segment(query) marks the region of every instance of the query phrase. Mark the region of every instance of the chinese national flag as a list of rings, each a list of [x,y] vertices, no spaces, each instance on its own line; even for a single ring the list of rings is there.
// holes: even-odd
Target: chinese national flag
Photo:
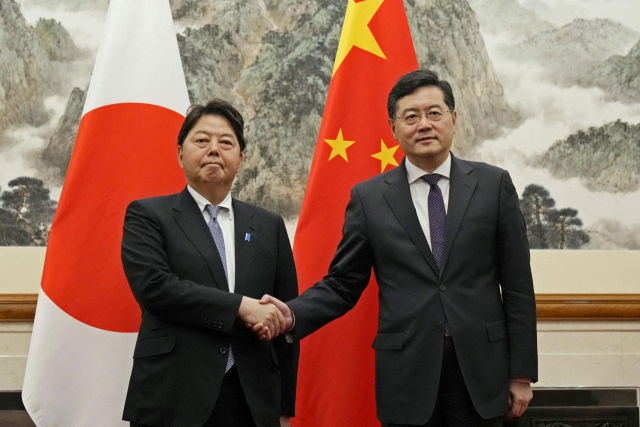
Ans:
[[[349,0],[322,122],[294,243],[294,251],[301,292],[310,287],[325,276],[341,237],[345,209],[350,197],[350,190],[355,184],[398,165],[404,155],[390,132],[386,104],[388,94],[399,77],[416,69],[418,65],[402,0]],[[354,310],[303,340],[298,380],[297,415],[293,421],[295,426],[313,427],[374,426],[379,424],[376,419],[374,389],[374,353],[371,347],[376,332],[378,311],[377,286],[373,278]]]

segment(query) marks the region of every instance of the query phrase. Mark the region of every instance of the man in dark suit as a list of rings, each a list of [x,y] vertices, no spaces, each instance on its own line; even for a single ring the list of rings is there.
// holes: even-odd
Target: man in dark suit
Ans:
[[[289,417],[294,415],[299,344],[290,344],[280,335],[283,316],[272,304],[260,304],[258,299],[268,292],[287,302],[298,295],[296,272],[289,240],[281,216],[231,198],[230,191],[235,176],[241,168],[245,145],[242,116],[232,105],[220,100],[213,100],[205,106],[193,105],[189,110],[178,138],[178,159],[189,185],[179,194],[133,201],[126,211],[122,248],[123,267],[133,293],[142,310],[142,320],[134,354],[134,362],[123,417],[134,426],[179,427],[272,427],[289,425]],[[263,325],[263,341],[245,326],[257,323]]]
[[[342,238],[327,276],[286,305],[268,296],[262,301],[276,303],[285,316],[287,329],[295,323],[292,333],[295,339],[301,339],[354,307],[369,281],[372,267],[379,287],[378,331],[373,344],[376,355],[376,388],[377,416],[384,426],[410,425],[459,427],[498,426],[509,409],[511,417],[521,416],[532,396],[530,383],[537,378],[536,311],[525,225],[519,209],[518,196],[507,172],[491,165],[461,160],[450,153],[457,117],[451,86],[429,70],[417,70],[400,78],[390,93],[388,101],[389,123],[406,156],[400,167],[354,186],[346,212]]]

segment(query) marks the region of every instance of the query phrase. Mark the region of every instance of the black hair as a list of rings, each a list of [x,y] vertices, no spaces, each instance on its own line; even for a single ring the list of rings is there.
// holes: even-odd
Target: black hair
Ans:
[[[387,104],[388,114],[390,118],[394,119],[398,106],[398,101],[402,98],[412,93],[418,88],[423,87],[435,86],[441,89],[443,93],[445,103],[451,111],[455,111],[455,101],[451,85],[446,81],[439,79],[436,72],[426,69],[418,69],[401,76],[397,81],[389,94]]]
[[[243,152],[246,146],[246,142],[244,136],[244,120],[239,111],[228,102],[220,99],[214,98],[205,105],[193,104],[189,107],[188,111],[179,133],[178,138],[178,145],[183,146],[186,137],[200,119],[202,117],[206,115],[214,115],[224,117],[230,124],[234,131],[239,143],[241,152]]]

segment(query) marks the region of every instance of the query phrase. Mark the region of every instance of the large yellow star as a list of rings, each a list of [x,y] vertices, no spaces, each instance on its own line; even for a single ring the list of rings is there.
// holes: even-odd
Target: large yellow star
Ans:
[[[386,58],[368,26],[369,23],[383,2],[385,0],[365,0],[357,3],[353,0],[349,0],[347,8],[333,71],[333,76],[341,64],[354,46],[360,48],[384,59]]]
[[[381,151],[371,156],[381,161],[381,174],[389,164],[396,166],[398,166],[398,164],[394,157],[394,153],[398,150],[399,145],[395,146],[396,147],[387,148],[383,140],[381,140]]]
[[[330,160],[339,155],[346,161],[348,162],[347,154],[345,150],[356,142],[354,141],[345,141],[343,138],[341,127],[337,137],[335,140],[325,139],[325,141],[332,147],[332,151],[330,155],[329,160]]]

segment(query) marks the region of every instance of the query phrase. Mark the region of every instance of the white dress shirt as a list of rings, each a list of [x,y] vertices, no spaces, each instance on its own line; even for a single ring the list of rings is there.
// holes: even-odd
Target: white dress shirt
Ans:
[[[431,186],[420,177],[429,173],[410,163],[409,158],[405,158],[405,164],[407,172],[407,177],[410,189],[412,199],[421,226],[428,243],[432,248],[431,241],[429,219],[428,197],[431,190]],[[448,212],[448,205],[450,185],[451,155],[449,154],[445,162],[441,165],[432,173],[442,175],[437,184],[441,190],[444,202],[445,212]]]
[[[225,198],[218,206],[222,208],[218,212],[217,220],[221,228],[224,240],[228,280],[229,291],[233,293],[235,288],[235,242],[234,213],[232,203],[232,198],[229,192]],[[203,216],[207,225],[212,217],[205,207],[211,203],[203,196],[191,187],[187,186],[188,190],[196,202]]]

